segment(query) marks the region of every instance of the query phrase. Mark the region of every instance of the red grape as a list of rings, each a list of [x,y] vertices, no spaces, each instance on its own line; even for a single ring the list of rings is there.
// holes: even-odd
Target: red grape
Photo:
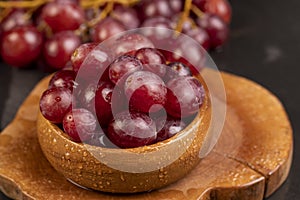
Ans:
[[[144,70],[152,72],[156,74],[161,77],[162,77],[165,75],[166,71],[166,67],[165,62],[166,64],[166,60],[164,57],[157,49],[151,48],[141,48],[143,49],[139,49],[136,53],[135,56],[142,62]]]
[[[24,67],[31,63],[38,58],[42,47],[43,39],[42,35],[35,27],[31,26],[24,26],[20,27],[16,27],[9,31],[3,33],[1,38],[0,51],[2,57],[5,62],[13,66],[20,67]]]
[[[113,53],[117,56],[119,56],[130,52],[134,53],[137,50],[143,48],[154,48],[154,44],[146,37],[140,34],[135,33],[131,33],[122,36],[113,41],[111,46]]]
[[[127,111],[117,114],[109,125],[107,135],[110,140],[116,145],[122,148],[132,148],[151,144],[155,142],[156,136],[156,129],[155,124],[151,118],[144,114],[140,113],[130,113]]]
[[[167,28],[171,29],[172,28],[172,24],[173,24],[171,20],[167,18],[160,16],[156,16],[158,17],[154,17],[148,18],[146,19],[141,26],[144,27],[154,27]]]
[[[77,49],[79,51],[75,51],[73,55],[72,62],[73,60],[73,70],[77,72],[80,71],[77,75],[78,78],[82,80],[88,81],[93,80],[97,81],[100,79],[104,81],[105,80],[109,81],[108,72],[108,67],[110,63],[111,63],[113,58],[112,53],[111,53],[109,48],[101,46],[97,46],[92,51],[91,49],[93,45],[87,45],[83,44],[82,46]],[[87,55],[87,58],[82,56]]]
[[[56,87],[62,87],[70,89],[72,91],[75,86],[76,86],[75,79],[76,75],[74,71],[70,70],[60,70],[62,71],[57,71],[52,77],[49,83],[49,88]]]
[[[53,32],[57,32],[69,30],[75,30],[79,28],[79,27],[85,20],[84,12],[82,8],[78,5],[69,1],[57,1],[55,2],[51,2],[45,5],[46,6],[42,9],[41,18],[43,20],[46,22]]]
[[[80,67],[89,53],[99,44],[96,43],[87,43],[80,45],[74,52],[71,57],[72,66],[74,71],[77,73],[79,71]]]
[[[173,23],[171,20],[164,17],[159,16],[157,17],[147,18],[141,26],[142,27],[155,27],[155,30],[154,28],[150,29],[151,28],[143,30],[143,34],[149,38],[154,44],[159,44],[166,41],[167,40],[172,36],[173,32],[169,31],[173,28]]]
[[[138,71],[142,69],[143,68],[142,64],[139,60],[134,57],[126,55],[125,55],[117,58],[114,62],[110,64],[109,69],[109,77],[111,81],[115,84],[122,85],[124,82],[127,76],[136,71]]]
[[[85,141],[85,144],[89,144],[95,146],[103,147],[108,148],[116,148],[116,147],[108,138],[105,133],[108,131],[104,129],[100,129],[102,130],[97,130],[92,136],[89,140]]]
[[[137,15],[137,13],[135,9],[128,7],[121,6],[117,6],[113,11],[112,13],[112,17],[117,20],[121,22],[127,29],[131,29],[138,28],[140,21]]]
[[[188,30],[185,32],[186,34],[195,40],[201,45],[202,45],[203,48],[207,50],[210,48],[210,38],[208,34],[203,28],[197,27],[196,28]]]
[[[70,90],[66,88],[52,88],[47,90],[42,94],[42,96],[40,100],[40,108],[41,112],[45,118],[53,123],[62,123],[64,115],[71,109],[72,97],[72,95]]]
[[[126,29],[122,23],[110,17],[108,17],[102,20],[92,28],[90,32],[92,40],[95,42],[101,42],[116,34],[120,33],[126,30]]]
[[[126,79],[124,87],[125,93],[129,101],[129,109],[146,113],[155,112],[161,109],[165,105],[166,99],[167,89],[162,79],[154,73],[145,71],[137,71],[132,74]]]
[[[142,48],[137,51],[135,55],[137,59],[139,59],[140,60],[142,64],[165,64],[166,61],[164,57],[157,49],[153,48]]]
[[[142,18],[142,19],[146,19],[152,17],[160,16],[170,18],[175,12],[175,14],[181,11],[182,7],[182,3],[181,0],[171,0],[173,1],[167,0],[151,0],[153,1],[148,0],[146,1],[141,1],[139,9],[143,11],[143,12],[140,13]]]
[[[47,40],[44,46],[44,50],[43,53],[46,61],[50,66],[54,68],[59,69],[63,68],[70,59],[71,56],[75,49],[79,46],[81,42],[80,38],[70,31],[64,31],[62,32],[56,33],[53,37]]]
[[[64,117],[63,120],[63,127],[65,132],[70,136],[73,141],[78,142],[85,141],[91,139],[93,135],[96,128],[97,122],[97,121],[94,115],[89,111],[85,109],[81,108],[82,109],[73,109],[68,112]]]
[[[200,82],[195,78],[193,77],[188,77],[180,76],[176,78],[171,80],[167,83],[168,90],[166,106],[165,106],[167,113],[173,117],[181,119],[183,117],[187,117],[198,112],[200,106],[202,105],[205,93],[204,89]]]
[[[182,130],[186,127],[186,125],[182,120],[169,117],[165,120],[163,119],[165,118],[158,118],[156,121],[157,133],[157,137],[156,142],[159,142],[167,139],[173,136]]]
[[[193,3],[199,8],[206,13],[209,13],[214,14],[218,16],[224,20],[227,24],[229,24],[231,20],[231,7],[229,2],[227,1],[229,0],[193,0]]]
[[[3,31],[8,31],[18,26],[27,26],[32,24],[32,21],[25,16],[25,11],[23,10],[17,9],[19,10],[14,10],[11,12],[10,12],[8,16],[7,16],[1,21],[0,28]]]
[[[95,108],[95,101],[96,91],[98,88],[98,83],[94,81],[93,83],[93,81],[90,83],[85,85],[83,84],[79,85],[76,89],[76,93],[72,93],[75,94],[75,98],[78,99],[78,107],[86,108],[87,109],[93,112],[94,112]]]
[[[216,48],[219,47],[225,43],[228,38],[229,33],[229,29],[226,23],[219,17],[215,15],[209,14],[207,14],[198,19],[197,22],[199,25],[201,27],[205,29],[209,35],[210,39],[210,45],[212,48]]]
[[[172,9],[173,13],[180,13],[178,12],[182,11],[183,7],[183,2],[185,1],[179,0],[171,0],[171,1],[169,0],[170,8]]]
[[[190,68],[183,64],[184,63],[178,62],[173,62],[168,64],[167,72],[165,78],[168,81],[173,79],[179,76],[192,76],[192,74]]]
[[[95,101],[95,107],[98,120],[102,128],[103,127],[107,127],[109,123],[113,116],[112,110],[113,111],[114,111],[118,110],[120,106],[122,106],[123,101],[122,100],[120,101],[120,90],[111,83],[109,82],[100,82],[98,88],[96,92]],[[114,99],[118,101],[120,102],[113,102],[112,102]]]
[[[172,62],[180,62],[188,66],[191,70],[192,74],[197,75],[195,74],[199,74],[200,71],[204,66],[206,58],[206,54],[205,51],[198,42],[195,41],[186,36],[182,37],[176,38],[172,40],[172,44],[169,44],[169,49],[173,49],[173,52],[168,51],[160,49],[167,61]]]

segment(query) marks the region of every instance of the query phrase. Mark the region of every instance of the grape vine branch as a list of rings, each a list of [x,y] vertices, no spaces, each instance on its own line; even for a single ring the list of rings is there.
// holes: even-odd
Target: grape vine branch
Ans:
[[[104,9],[98,17],[88,22],[86,26],[91,27],[98,23],[99,21],[103,19],[112,12],[113,8],[116,3],[129,6],[137,3],[141,0],[81,0],[80,5],[84,8],[92,8],[102,6],[105,4],[107,4]],[[52,0],[32,0],[30,1],[0,1],[0,8],[4,9],[1,14],[0,17],[0,21],[6,17],[10,12],[12,8],[27,8],[31,10],[33,10],[36,8],[45,4],[54,1]],[[190,10],[191,11],[199,17],[203,15],[202,11],[192,4],[192,0],[186,0],[184,4],[184,9],[179,20],[175,30],[178,32],[182,32],[182,27],[184,22],[189,19]]]
[[[13,8],[11,7],[18,8],[28,8],[37,7],[49,2],[50,2],[54,0],[32,0],[30,1],[0,1],[0,8]],[[141,0],[81,0],[80,2],[81,6],[85,8],[88,7],[92,7],[95,5],[99,5],[110,2],[115,3],[123,4],[126,5],[130,5],[138,2]]]

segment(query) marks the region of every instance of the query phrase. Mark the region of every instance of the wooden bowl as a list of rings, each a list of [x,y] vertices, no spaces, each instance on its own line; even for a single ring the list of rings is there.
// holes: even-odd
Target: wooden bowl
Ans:
[[[118,149],[98,147],[71,141],[67,135],[59,127],[45,119],[40,112],[38,115],[37,126],[38,139],[43,153],[54,168],[68,179],[84,187],[99,191],[115,193],[131,193],[148,191],[163,187],[178,180],[183,177],[199,163],[200,159],[199,154],[204,141],[207,135],[211,119],[211,108],[209,98],[205,98],[204,102],[194,120],[183,130],[174,136],[165,141],[142,147],[127,149]],[[208,97],[208,90],[206,96]]]

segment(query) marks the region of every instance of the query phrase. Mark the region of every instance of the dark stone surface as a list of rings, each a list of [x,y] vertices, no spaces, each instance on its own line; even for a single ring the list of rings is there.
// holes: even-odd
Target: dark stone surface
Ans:
[[[291,0],[287,1],[273,0],[256,1],[250,0],[232,0],[233,12],[233,21],[231,25],[231,37],[227,45],[219,52],[213,52],[212,56],[216,63],[219,69],[246,77],[257,82],[270,90],[281,100],[287,111],[291,121],[294,131],[294,154],[292,167],[287,181],[272,196],[267,199],[272,200],[287,200],[300,199],[300,137],[299,133],[300,129],[300,108],[299,104],[300,100],[299,78],[300,44],[300,16],[299,12],[300,4],[300,0]],[[0,66],[0,129],[3,130],[6,125],[11,121],[21,103],[35,85],[45,74],[33,69],[27,70],[20,70],[14,69],[2,63]],[[0,199],[7,200],[0,192]]]

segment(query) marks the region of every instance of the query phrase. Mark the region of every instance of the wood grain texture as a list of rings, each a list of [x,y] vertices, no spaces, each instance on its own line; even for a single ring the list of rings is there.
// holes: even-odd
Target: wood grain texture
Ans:
[[[199,165],[189,174],[177,182],[162,189],[150,192],[131,195],[115,195],[82,189],[70,183],[61,175],[55,171],[44,157],[39,145],[36,132],[36,119],[38,111],[38,103],[41,93],[47,86],[49,78],[43,79],[31,93],[20,108],[14,120],[0,135],[0,190],[10,197],[16,199],[105,199],[114,200],[121,199],[125,200],[142,199],[148,200],[161,199],[250,199],[260,199],[273,193],[286,178],[290,168],[292,153],[292,132],[288,118],[280,102],[270,93],[260,86],[246,79],[228,74],[222,74],[226,90],[227,98],[227,111],[225,124],[220,139],[211,153],[201,161]]]

